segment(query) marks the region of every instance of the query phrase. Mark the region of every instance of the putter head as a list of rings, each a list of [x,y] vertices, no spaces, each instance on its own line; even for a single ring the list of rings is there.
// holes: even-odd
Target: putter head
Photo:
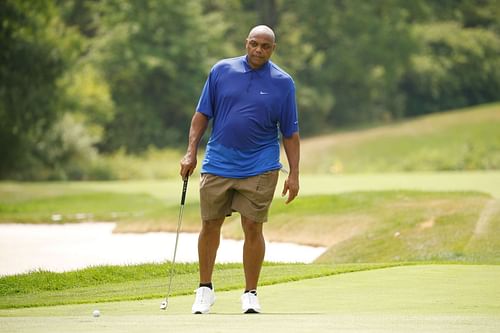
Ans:
[[[166,300],[162,301],[162,302],[160,306],[161,311],[162,310],[166,310],[166,309],[168,305],[168,301]]]

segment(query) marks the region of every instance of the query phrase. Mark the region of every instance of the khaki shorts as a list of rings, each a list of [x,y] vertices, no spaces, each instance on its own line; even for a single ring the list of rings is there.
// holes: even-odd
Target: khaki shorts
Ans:
[[[274,194],[278,179],[278,170],[273,170],[259,175],[241,179],[229,178],[221,177],[210,174],[202,174],[200,185],[200,196],[201,216],[204,221],[223,218],[227,216],[231,216],[234,211],[238,212],[243,216],[257,222],[262,223],[267,221],[268,213]]]

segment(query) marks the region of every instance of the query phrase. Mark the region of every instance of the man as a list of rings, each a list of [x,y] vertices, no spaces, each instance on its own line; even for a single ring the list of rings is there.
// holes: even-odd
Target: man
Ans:
[[[246,287],[241,299],[243,313],[259,313],[261,309],[257,296],[257,286],[265,252],[265,243],[262,231],[275,190],[281,165],[279,161],[279,132],[281,132],[290,170],[284,185],[282,196],[288,193],[287,204],[297,196],[299,189],[299,137],[294,84],[292,78],[269,60],[276,46],[274,32],[269,27],[261,25],[253,28],[246,39],[247,55],[219,61],[212,69],[205,84],[191,123],[187,152],[181,161],[180,175],[184,178],[190,176],[196,167],[198,146],[211,118],[212,130],[201,169],[200,198],[202,225],[198,243],[200,283],[192,309],[195,314],[208,313],[215,300],[212,276],[223,220],[235,211],[240,213],[244,233],[243,260]]]

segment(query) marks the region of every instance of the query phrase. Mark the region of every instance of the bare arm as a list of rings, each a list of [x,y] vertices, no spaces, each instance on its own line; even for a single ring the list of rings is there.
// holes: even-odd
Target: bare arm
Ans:
[[[286,203],[287,204],[295,199],[298,194],[299,190],[299,171],[300,149],[300,138],[297,132],[288,138],[283,138],[283,144],[290,168],[287,180],[285,180],[282,196],[285,196],[288,191],[288,197]]]
[[[197,155],[198,145],[201,139],[207,128],[209,120],[205,115],[196,111],[192,119],[189,134],[188,148],[186,153],[180,162],[180,175],[184,180],[187,176],[191,176],[196,167],[197,163]]]

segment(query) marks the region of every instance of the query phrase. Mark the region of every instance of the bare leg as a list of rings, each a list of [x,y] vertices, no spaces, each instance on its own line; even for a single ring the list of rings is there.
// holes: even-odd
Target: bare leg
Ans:
[[[263,223],[257,223],[247,218],[242,216],[241,220],[245,238],[243,250],[243,261],[246,283],[246,290],[252,290],[257,288],[260,273],[265,254],[265,241],[263,235]]]
[[[220,241],[220,234],[222,225],[224,221],[224,218],[221,219],[204,221],[202,223],[202,229],[199,235],[198,244],[199,265],[200,273],[200,283],[208,283],[212,281],[212,275],[215,262],[216,256]]]

